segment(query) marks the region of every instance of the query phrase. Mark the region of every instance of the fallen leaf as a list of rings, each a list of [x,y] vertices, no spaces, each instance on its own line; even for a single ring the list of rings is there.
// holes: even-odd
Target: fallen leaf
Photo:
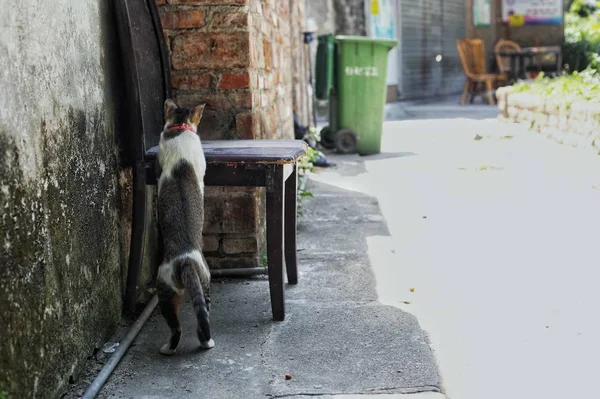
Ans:
[[[479,140],[483,139],[483,137],[477,134],[474,138],[474,140]]]
[[[478,168],[479,171],[485,171],[489,170],[500,171],[504,169],[503,167],[492,166],[484,165]]]
[[[409,288],[410,292],[415,292],[415,288],[410,288],[410,290]]]

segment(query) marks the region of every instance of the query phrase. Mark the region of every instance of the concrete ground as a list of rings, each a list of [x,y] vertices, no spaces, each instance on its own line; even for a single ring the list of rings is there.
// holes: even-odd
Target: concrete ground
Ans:
[[[600,224],[600,158],[592,151],[559,145],[517,126],[496,121],[494,109],[486,106],[460,107],[448,101],[436,104],[391,104],[386,107],[387,118],[404,120],[386,122],[381,154],[369,157],[328,155],[338,166],[313,173],[308,188],[315,196],[303,202],[304,213],[299,226],[300,285],[287,288],[287,319],[281,323],[271,322],[266,279],[215,281],[212,317],[216,347],[209,351],[197,351],[189,302],[184,308],[184,339],[177,355],[167,359],[156,353],[168,333],[163,319],[154,314],[102,392],[100,398],[258,398],[263,397],[320,398],[495,399],[593,398],[600,354],[600,323],[595,315],[599,299],[597,261],[597,229]]]
[[[459,95],[451,95],[433,99],[387,103],[385,106],[385,120],[392,121],[410,119],[434,119],[451,117],[452,118],[484,119],[497,117],[498,111],[497,107],[490,105],[480,97],[477,98],[475,103],[467,106],[460,106],[459,101]],[[326,124],[325,119],[322,123]]]
[[[436,106],[414,111],[407,120],[386,122],[381,154],[367,157],[330,155],[330,160],[339,164],[336,169],[324,169],[311,178],[314,182],[376,198],[388,227],[389,235],[366,231],[369,258],[375,277],[378,300],[382,303],[415,314],[430,338],[438,364],[445,394],[452,399],[590,398],[598,396],[595,384],[600,356],[600,323],[596,314],[600,299],[598,261],[598,232],[600,224],[600,157],[593,151],[560,145],[518,126],[486,118],[483,107],[474,108],[449,106],[445,109]],[[388,109],[402,109],[403,105],[393,104]]]
[[[213,280],[211,322],[216,347],[208,351],[199,351],[190,303],[184,304],[182,313],[184,337],[177,354],[172,357],[158,355],[158,349],[168,337],[168,327],[157,311],[153,314],[101,393],[99,398],[260,398],[265,397],[316,398],[365,398],[379,393],[382,399],[405,397],[412,399],[442,399],[437,369],[431,348],[415,317],[399,308],[378,301],[375,278],[368,254],[370,237],[389,237],[389,232],[376,199],[370,195],[324,183],[311,182],[308,187],[315,197],[305,199],[302,204],[304,214],[299,223],[299,285],[286,287],[286,321],[272,322],[267,279],[262,277],[249,280]],[[286,381],[285,374],[293,377]]]

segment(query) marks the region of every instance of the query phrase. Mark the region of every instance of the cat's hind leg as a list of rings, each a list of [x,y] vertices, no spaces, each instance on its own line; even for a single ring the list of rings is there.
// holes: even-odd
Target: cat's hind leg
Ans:
[[[159,304],[161,312],[171,330],[171,336],[168,342],[161,347],[159,352],[164,355],[173,355],[177,348],[181,338],[181,328],[179,318],[179,314],[182,296],[171,287],[164,283],[159,282],[158,286]]]
[[[201,348],[209,349],[213,348],[215,344],[211,337],[209,317],[209,314],[202,285],[201,278],[207,278],[203,275],[199,276],[200,266],[195,258],[186,258],[180,262],[181,277],[192,301],[197,320],[197,333]]]

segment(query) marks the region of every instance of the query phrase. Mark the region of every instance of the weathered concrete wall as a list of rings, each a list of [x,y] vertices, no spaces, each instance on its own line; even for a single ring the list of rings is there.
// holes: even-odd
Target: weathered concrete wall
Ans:
[[[121,166],[120,143],[115,128],[116,93],[110,87],[119,87],[116,54],[115,26],[111,18],[110,2],[103,0],[56,0],[51,4],[43,0],[21,0],[3,3],[0,21],[0,166],[0,323],[2,333],[0,344],[0,385],[15,398],[56,398],[87,356],[111,334],[120,317],[123,276],[128,254],[129,232],[130,174]]]
[[[336,22],[334,4],[334,0],[308,0],[306,12],[306,17],[312,20],[316,26],[315,37],[310,46],[311,70],[313,79],[312,83],[315,84],[316,68],[316,59],[318,43],[317,37],[321,35],[330,34],[335,34],[336,28]],[[328,100],[317,100],[314,104],[318,120],[327,120],[329,113]],[[309,29],[314,29],[315,26],[308,26]]]
[[[365,0],[333,0],[335,15],[336,26],[335,29],[335,34],[340,35],[349,35],[366,36]]]
[[[335,13],[333,4],[333,0],[308,0],[307,5],[307,17],[313,19],[317,27],[316,35],[333,34],[335,33]]]
[[[554,97],[525,92],[515,92],[511,86],[498,89],[497,94],[500,116],[507,120],[525,124],[540,134],[557,142],[575,147],[592,148],[600,152],[600,101],[575,101],[571,103],[563,98],[559,99]]]

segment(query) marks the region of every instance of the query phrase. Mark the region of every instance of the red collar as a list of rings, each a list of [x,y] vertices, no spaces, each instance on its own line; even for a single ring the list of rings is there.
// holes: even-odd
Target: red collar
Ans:
[[[189,125],[184,123],[185,124],[173,125],[169,126],[167,130],[188,130],[193,132],[196,133],[196,131],[193,127]]]

